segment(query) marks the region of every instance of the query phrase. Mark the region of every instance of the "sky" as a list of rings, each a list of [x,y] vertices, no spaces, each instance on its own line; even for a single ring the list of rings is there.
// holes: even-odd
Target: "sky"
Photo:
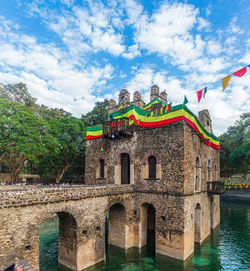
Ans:
[[[85,0],[0,0],[0,82],[5,84],[21,82],[26,83],[29,91],[39,104],[65,109],[77,117],[90,111],[94,107],[95,102],[113,98],[117,100],[120,89],[126,88],[131,93],[131,100],[135,91],[140,91],[145,102],[149,102],[150,89],[152,85],[157,84],[161,91],[166,90],[169,99],[174,105],[183,103],[184,94],[189,99],[188,108],[196,114],[201,110],[208,109],[212,118],[214,134],[219,135],[237,120],[242,113],[250,111],[250,68],[242,78],[232,76],[227,88],[223,92],[221,79],[245,66],[250,64],[250,0],[178,1],[128,0]],[[205,87],[209,90],[198,105],[196,92]]]

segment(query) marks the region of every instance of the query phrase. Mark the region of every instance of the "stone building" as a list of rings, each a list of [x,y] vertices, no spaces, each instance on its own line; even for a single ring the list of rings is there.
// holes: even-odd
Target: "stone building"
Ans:
[[[219,141],[212,133],[212,122],[207,110],[200,111],[198,118],[184,105],[170,106],[167,102],[167,94],[159,91],[159,87],[153,86],[151,90],[151,99],[149,104],[145,104],[140,93],[135,91],[132,103],[128,90],[120,91],[118,104],[112,99],[109,105],[109,112],[112,116],[111,120],[97,126],[88,128],[86,140],[86,170],[85,174],[86,186],[36,187],[38,186],[18,187],[0,186],[0,268],[17,256],[26,260],[37,270],[39,270],[39,230],[42,223],[52,216],[58,215],[59,221],[59,236],[58,259],[59,263],[73,270],[79,271],[106,259],[105,240],[110,244],[125,249],[136,247],[140,248],[146,245],[154,235],[156,253],[184,261],[194,252],[194,242],[202,243],[220,222],[220,211],[219,194],[223,192],[219,178],[220,173],[219,160]]]
[[[220,187],[214,188],[213,182],[218,180],[220,175],[219,152],[219,147],[212,144],[213,139],[217,139],[212,135],[212,123],[208,110],[199,111],[199,117],[194,116],[183,104],[174,108],[162,116],[156,116],[156,121],[168,124],[159,124],[154,127],[148,127],[146,123],[155,122],[154,117],[148,118],[149,122],[139,121],[137,126],[132,125],[121,130],[115,128],[117,123],[119,128],[119,119],[114,125],[110,122],[104,125],[111,125],[107,132],[103,131],[102,137],[87,141],[86,150],[86,184],[93,185],[115,184],[120,185],[129,184],[134,187],[135,191],[131,198],[133,204],[135,220],[131,232],[123,230],[123,225],[118,218],[124,211],[122,207],[115,211],[117,220],[110,216],[110,226],[113,237],[110,243],[122,248],[141,247],[147,243],[147,229],[155,230],[155,247],[157,253],[185,261],[194,252],[194,242],[202,243],[209,235],[211,231],[220,223],[220,204],[219,199]],[[126,90],[121,90],[117,105],[114,100],[110,100],[109,113],[118,119],[123,116],[133,118],[133,110],[141,111],[134,107],[145,108],[149,111],[153,109],[162,108],[167,104],[167,95],[165,91],[160,93],[158,85],[151,87],[150,104],[146,106],[142,99],[140,93],[136,92],[133,101],[130,103],[130,93]],[[133,235],[133,242],[124,243],[124,239],[131,240]],[[120,107],[121,103],[125,111],[122,115]],[[208,184],[213,186],[213,190],[209,188]],[[123,235],[129,235],[122,238]],[[126,128],[129,132],[125,132]]]

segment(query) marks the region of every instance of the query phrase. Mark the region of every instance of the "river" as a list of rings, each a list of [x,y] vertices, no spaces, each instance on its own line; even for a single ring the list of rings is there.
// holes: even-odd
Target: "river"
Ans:
[[[208,271],[231,270],[250,270],[250,202],[241,200],[230,200],[223,199],[221,202],[221,223],[204,242],[202,245],[195,245],[194,255],[188,259],[185,263],[166,257],[158,255],[156,257],[150,247],[141,250],[132,248],[127,251],[113,247],[108,248],[107,258],[106,262],[87,269],[87,271],[180,271],[200,271],[204,270]],[[58,218],[48,219],[41,227],[40,234],[40,271],[67,271],[69,270],[58,265],[57,259],[58,241]]]

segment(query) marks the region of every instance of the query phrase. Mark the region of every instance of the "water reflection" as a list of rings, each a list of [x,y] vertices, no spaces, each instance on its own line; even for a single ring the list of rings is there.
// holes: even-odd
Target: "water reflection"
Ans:
[[[87,269],[87,271],[139,271],[163,271],[167,270],[172,271],[191,271],[195,270],[203,271],[238,270],[250,270],[250,233],[249,229],[250,221],[250,205],[248,201],[221,201],[221,223],[203,243],[202,246],[196,243],[194,254],[187,261],[183,262],[174,259],[159,255],[154,255],[154,250],[149,246],[142,249],[133,248],[126,251],[109,245],[105,263],[101,263],[92,267]],[[58,233],[58,220],[54,218],[42,226],[40,233],[40,271],[62,271],[67,270],[57,265]]]

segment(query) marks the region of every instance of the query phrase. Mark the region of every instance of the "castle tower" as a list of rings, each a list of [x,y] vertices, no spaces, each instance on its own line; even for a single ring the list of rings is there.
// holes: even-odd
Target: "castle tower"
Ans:
[[[156,98],[159,98],[160,95],[158,94],[160,94],[159,89],[160,88],[156,85],[153,85],[151,88],[150,101],[151,101]]]
[[[154,100],[156,98],[163,102],[167,103],[167,94],[165,89],[164,91],[160,93],[160,90],[158,86],[157,85],[153,85],[151,88],[150,101]]]
[[[128,105],[130,104],[130,94],[128,90],[124,89],[122,89],[119,94],[119,99],[118,101],[119,105],[122,103],[127,106]]]
[[[199,119],[202,124],[207,131],[211,133],[212,133],[212,121],[210,117],[209,111],[206,109],[203,110],[199,112],[198,113]]]

